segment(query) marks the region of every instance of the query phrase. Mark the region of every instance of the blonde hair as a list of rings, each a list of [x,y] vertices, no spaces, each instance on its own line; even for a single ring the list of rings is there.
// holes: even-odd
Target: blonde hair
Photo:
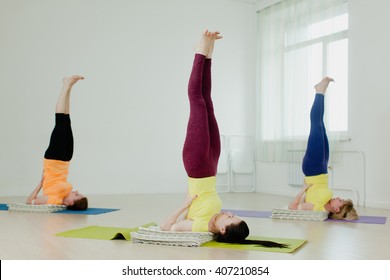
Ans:
[[[341,219],[348,220],[357,220],[359,217],[353,205],[353,204],[352,200],[348,199],[349,200],[345,200],[344,204],[340,207],[340,211],[337,213],[331,213],[329,214],[329,218],[339,220],[343,220]]]

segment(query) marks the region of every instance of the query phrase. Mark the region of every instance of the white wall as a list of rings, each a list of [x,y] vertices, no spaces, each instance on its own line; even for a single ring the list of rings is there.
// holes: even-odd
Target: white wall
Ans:
[[[390,1],[384,0],[367,1],[361,0],[349,0],[349,124],[351,141],[343,144],[342,150],[362,151],[366,159],[366,206],[382,208],[390,208],[389,162],[390,152],[390,112],[389,108],[390,100],[389,82],[390,48],[390,34],[387,29],[390,24],[388,13],[390,9]],[[258,163],[258,173],[257,191],[289,195],[296,194],[297,188],[288,187],[287,166],[283,164],[268,164]],[[344,165],[338,168],[349,172],[339,172],[337,180],[342,185],[356,182],[356,176],[361,178],[360,159],[358,155],[354,158],[344,159]]]
[[[390,112],[389,107],[390,101],[389,76],[390,54],[390,34],[388,30],[390,23],[388,12],[390,8],[390,2],[386,0],[365,1],[361,0],[352,0],[350,4],[350,81],[351,135],[353,139],[352,145],[364,151],[367,159],[367,199],[369,204],[378,207],[390,208],[390,186],[388,182],[389,173],[390,141]]]
[[[204,28],[221,30],[225,38],[216,44],[213,71],[213,92],[217,116],[222,134],[249,134],[254,126],[254,94],[254,50],[255,18],[254,7],[252,3],[224,0],[154,0],[144,1],[114,0],[110,1],[96,0],[0,0],[0,126],[1,130],[0,151],[0,196],[28,195],[40,180],[43,153],[47,147],[54,122],[54,108],[61,86],[63,75],[83,74],[87,78],[74,87],[71,102],[71,113],[75,142],[75,151],[71,166],[69,181],[80,191],[86,194],[170,192],[184,192],[186,188],[186,175],[182,164],[181,153],[189,111],[186,90],[193,57],[193,48]]]
[[[256,9],[276,0],[260,0],[256,6],[250,3],[256,1],[202,0],[129,1],[63,0],[0,0],[0,175],[0,196],[27,195],[39,180],[43,154],[47,146],[53,123],[54,108],[63,75],[82,74],[87,77],[74,88],[71,111],[76,144],[70,179],[77,189],[87,194],[169,192],[185,192],[186,178],[181,159],[181,153],[188,113],[186,89],[193,53],[193,47],[200,31],[205,28],[223,31],[224,39],[216,45],[213,70],[213,92],[221,134],[253,134],[256,119],[254,86],[255,24]],[[390,8],[390,2],[385,0],[366,1],[362,0],[349,0],[350,30],[349,122],[351,142],[345,143],[343,149],[362,151],[366,157],[366,205],[390,209],[390,189],[387,181],[390,134],[388,125],[390,94],[387,83],[388,77],[390,34],[385,31],[390,22],[387,12]],[[285,195],[294,195],[298,189],[288,186],[288,170],[285,164],[258,164],[257,191]],[[348,172],[338,172],[337,180],[342,184],[351,182],[351,163],[345,162]]]

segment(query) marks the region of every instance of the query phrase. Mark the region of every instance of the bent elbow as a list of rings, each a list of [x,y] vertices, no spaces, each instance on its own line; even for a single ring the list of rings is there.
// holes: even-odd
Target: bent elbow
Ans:
[[[166,224],[162,224],[161,226],[160,224],[160,229],[163,231],[170,231],[171,230],[171,226]]]
[[[291,210],[297,210],[297,205],[293,204],[289,204],[291,205],[288,205],[288,209]]]

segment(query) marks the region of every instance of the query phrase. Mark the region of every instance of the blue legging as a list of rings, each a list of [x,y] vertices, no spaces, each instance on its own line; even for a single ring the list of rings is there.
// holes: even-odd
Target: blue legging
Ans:
[[[303,157],[302,169],[305,176],[313,176],[323,174],[327,174],[327,170],[329,157],[329,145],[323,120],[324,112],[324,95],[317,93],[315,96],[314,102],[311,109],[310,115],[310,119],[311,125],[306,152],[304,158]]]

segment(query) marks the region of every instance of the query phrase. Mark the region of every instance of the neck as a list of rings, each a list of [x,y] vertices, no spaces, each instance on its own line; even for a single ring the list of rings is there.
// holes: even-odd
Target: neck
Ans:
[[[324,206],[325,210],[329,212],[332,212],[332,209],[330,205],[330,202],[327,202]]]
[[[215,224],[215,219],[217,215],[218,214],[214,214],[210,219],[208,223],[208,230],[213,233],[217,233],[216,227]]]

